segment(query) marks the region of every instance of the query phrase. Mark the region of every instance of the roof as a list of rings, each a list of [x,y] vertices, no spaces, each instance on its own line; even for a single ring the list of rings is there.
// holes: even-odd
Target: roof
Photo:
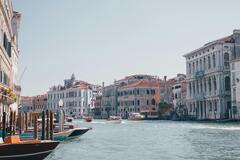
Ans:
[[[142,87],[159,87],[159,83],[156,81],[144,80],[140,80],[136,82],[135,83],[129,84],[125,86],[121,87],[122,88],[124,89],[127,88]]]
[[[203,49],[215,44],[220,43],[227,43],[227,42],[231,43],[233,38],[233,34],[229,35],[231,36],[228,36],[215,40],[205,44],[201,47],[192,51],[188,53],[183,55],[183,57],[186,57]]]

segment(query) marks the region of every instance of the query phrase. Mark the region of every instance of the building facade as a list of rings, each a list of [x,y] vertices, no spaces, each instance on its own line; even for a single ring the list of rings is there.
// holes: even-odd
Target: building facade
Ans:
[[[117,93],[118,85],[114,84],[115,85],[111,85],[104,87],[103,86],[102,95],[102,108],[101,117],[105,119],[108,118],[109,118],[109,116],[117,115],[118,114],[117,111]]]
[[[198,120],[211,119],[231,119],[233,111],[231,95],[231,84],[230,63],[231,57],[235,52],[235,47],[239,41],[235,39],[239,36],[239,31],[234,30],[233,34],[229,36],[222,38],[206,44],[200,48],[193,51],[183,56],[186,58],[187,78],[187,101],[188,115],[193,118]]]
[[[152,97],[159,95],[159,88],[155,90],[155,86],[159,80],[158,77],[149,75],[142,75],[138,74],[140,75],[132,75],[116,81],[114,81],[114,84],[107,86],[103,87],[102,96],[102,113],[101,111],[102,118],[108,118],[109,116],[116,115],[121,116],[125,119],[129,113],[134,112],[140,112],[144,110],[149,108],[150,109]],[[159,100],[160,99],[156,97],[154,98],[155,104],[157,104]],[[142,97],[146,95],[147,96],[145,99]],[[153,111],[156,107],[152,107]],[[153,93],[155,92],[155,94],[150,94]],[[138,104],[138,100],[140,101]],[[148,104],[147,106],[147,102],[148,100]]]
[[[118,106],[118,112],[120,116],[124,118],[128,118],[128,115],[131,113],[152,113],[157,113],[158,111],[158,106],[160,102],[159,85],[158,81],[144,80],[139,80],[139,81],[122,86],[118,88],[118,96],[117,100]]]
[[[34,112],[34,106],[33,101],[34,97],[28,96],[21,96],[20,101],[20,105],[19,112]]]
[[[13,11],[12,1],[10,0],[6,0],[4,1],[0,1],[0,123],[2,119],[2,113],[6,111],[8,115],[10,110],[15,111],[17,111],[18,107],[18,99],[20,92],[20,88],[19,86],[15,87],[17,84],[16,77],[19,52],[18,45],[18,34],[20,22],[21,15],[17,12]]]
[[[169,104],[173,104],[173,97],[172,88],[175,83],[175,79],[174,78],[168,79],[167,80],[167,76],[164,76],[164,79],[159,81],[160,85],[160,102]]]
[[[240,120],[240,30],[234,30],[234,32],[232,36],[233,42],[230,49],[232,50],[231,58],[230,62],[231,76],[231,89],[232,99],[231,118],[235,120]]]
[[[20,105],[19,111],[22,112],[30,112],[41,113],[41,112],[46,110],[47,108],[47,96],[45,93],[44,95],[30,96],[21,96]]]
[[[186,96],[187,90],[186,79],[186,75],[182,74],[178,74],[176,78],[175,77],[175,82],[172,87],[172,91],[173,103],[174,109],[181,107],[185,107],[186,105]]]
[[[69,116],[77,117],[79,118],[85,115],[89,115],[92,114],[92,110],[94,109],[95,100],[98,93],[102,93],[97,89],[101,89],[102,88],[98,86],[100,85],[93,85],[86,82],[80,80],[76,80],[74,75],[74,73],[70,79],[68,79],[64,80],[64,86],[60,85],[51,87],[49,91],[48,90],[47,95],[48,103],[47,101],[48,107],[47,108],[55,112],[60,108],[58,107],[63,107],[64,110],[66,115]],[[64,104],[63,106],[59,106],[59,101],[62,100]]]

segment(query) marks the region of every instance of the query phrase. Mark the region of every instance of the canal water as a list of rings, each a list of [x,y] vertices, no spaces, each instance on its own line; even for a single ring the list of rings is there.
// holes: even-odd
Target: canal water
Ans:
[[[95,120],[90,123],[79,121],[74,122],[79,126],[84,127],[92,127],[93,129],[78,139],[61,143],[58,147],[46,160],[240,160],[240,124],[234,123],[223,124],[215,123],[184,122],[164,121],[125,121],[121,124],[110,124],[103,120]]]

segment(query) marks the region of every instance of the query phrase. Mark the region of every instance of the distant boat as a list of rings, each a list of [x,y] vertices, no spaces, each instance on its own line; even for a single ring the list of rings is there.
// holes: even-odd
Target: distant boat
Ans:
[[[109,123],[119,124],[122,123],[122,118],[119,116],[110,116],[108,120],[106,121]]]
[[[71,129],[65,130],[61,132],[57,132],[53,134],[53,139],[58,141],[62,141],[72,139],[79,137],[87,132],[93,128],[73,128],[75,129]],[[33,139],[33,137],[34,133],[32,132],[28,132],[20,134],[20,136],[21,140],[29,140]],[[39,139],[41,139],[41,137],[42,133],[40,131],[38,134]]]
[[[84,116],[83,119],[87,122],[92,122],[93,118],[92,116]]]
[[[139,120],[144,120],[145,118],[145,116],[140,114],[141,113],[130,113],[129,116],[128,120],[136,120],[134,121]]]
[[[72,117],[67,117],[66,120],[68,122],[73,122],[74,118]]]
[[[46,157],[56,148],[59,143],[58,141],[44,140],[34,140],[20,141],[20,140],[19,136],[9,136],[11,137],[6,137],[5,142],[0,143],[0,160],[42,160]]]

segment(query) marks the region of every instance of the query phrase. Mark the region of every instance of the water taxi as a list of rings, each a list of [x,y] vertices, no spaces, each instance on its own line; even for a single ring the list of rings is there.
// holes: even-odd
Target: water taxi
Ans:
[[[108,120],[106,121],[109,123],[119,124],[122,123],[122,118],[119,116],[110,116]]]
[[[144,120],[145,118],[145,116],[140,114],[141,113],[130,113],[129,116],[128,120]]]

